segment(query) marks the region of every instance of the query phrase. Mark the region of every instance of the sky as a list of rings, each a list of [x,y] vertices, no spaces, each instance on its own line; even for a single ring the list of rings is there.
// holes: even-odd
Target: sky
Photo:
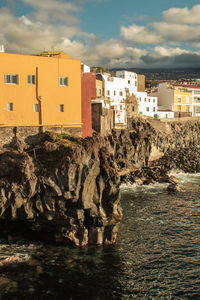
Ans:
[[[109,69],[114,68],[175,68],[200,67],[200,0],[94,0],[0,0],[0,44],[4,44],[7,52],[30,54],[36,54],[45,50],[62,50],[69,54],[71,58],[79,59],[84,63],[90,66],[101,66]]]

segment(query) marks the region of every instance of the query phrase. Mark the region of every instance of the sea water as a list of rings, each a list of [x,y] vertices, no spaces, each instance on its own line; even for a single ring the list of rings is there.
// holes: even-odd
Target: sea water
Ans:
[[[176,194],[167,194],[167,184],[157,184],[145,186],[123,185],[121,189],[124,217],[119,229],[117,243],[112,246],[89,247],[77,248],[38,244],[32,244],[20,242],[14,244],[2,242],[0,248],[0,260],[17,257],[16,262],[0,263],[0,299],[83,299],[196,299],[200,299],[200,175],[181,174],[176,175],[182,182],[181,187],[183,191]]]

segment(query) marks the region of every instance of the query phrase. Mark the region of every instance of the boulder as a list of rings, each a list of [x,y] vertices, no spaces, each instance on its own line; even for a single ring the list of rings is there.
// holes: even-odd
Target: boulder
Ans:
[[[176,185],[177,184],[181,184],[181,181],[177,178],[175,176],[171,176],[168,178],[168,182]]]
[[[176,184],[169,184],[167,188],[168,193],[172,193],[181,192],[182,191],[180,187],[181,186],[179,186]]]

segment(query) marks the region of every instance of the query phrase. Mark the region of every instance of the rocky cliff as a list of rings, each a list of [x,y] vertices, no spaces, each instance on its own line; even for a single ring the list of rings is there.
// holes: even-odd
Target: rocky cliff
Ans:
[[[91,138],[82,139],[46,132],[37,136],[33,142],[20,140],[20,137],[14,137],[11,143],[0,151],[0,237],[7,239],[39,239],[73,244],[77,246],[91,244],[111,244],[115,242],[117,234],[118,226],[122,218],[122,211],[120,203],[120,193],[119,189],[121,181],[139,182],[144,184],[156,181],[170,181],[167,171],[173,168],[178,168],[187,171],[200,172],[198,145],[200,145],[200,123],[196,122],[164,123],[155,120],[134,119],[131,130],[115,130],[105,138],[95,135]]]

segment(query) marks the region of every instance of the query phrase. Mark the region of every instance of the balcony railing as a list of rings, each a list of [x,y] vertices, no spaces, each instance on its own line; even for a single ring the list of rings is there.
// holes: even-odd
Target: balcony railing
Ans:
[[[194,98],[193,103],[200,104],[200,98]]]

